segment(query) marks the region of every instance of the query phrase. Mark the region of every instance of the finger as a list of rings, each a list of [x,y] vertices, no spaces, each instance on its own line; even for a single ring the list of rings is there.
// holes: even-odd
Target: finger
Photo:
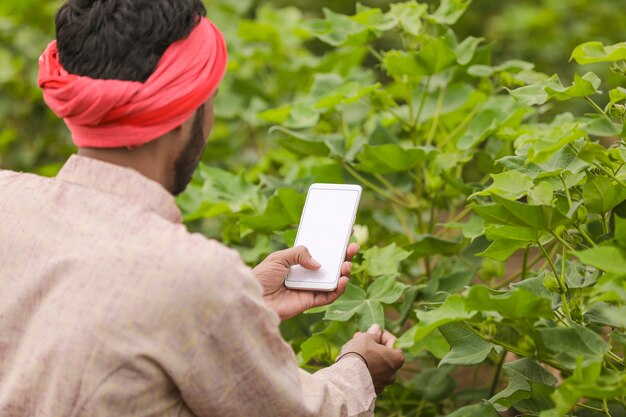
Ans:
[[[315,270],[319,269],[321,266],[318,262],[314,260],[309,251],[305,246],[300,245],[277,253],[274,255],[280,258],[280,260],[285,262],[287,266],[300,265],[306,269]]]
[[[394,348],[394,345],[398,338],[388,331],[384,331],[381,338],[381,343],[387,347],[390,348]]]
[[[352,263],[347,261],[342,264],[341,272],[342,276],[349,277],[351,272],[352,267]]]
[[[336,292],[338,297],[344,293],[347,287],[349,280],[348,276],[342,276],[338,281],[337,289],[334,291]]]
[[[393,364],[396,370],[400,369],[404,364],[405,361],[404,356],[401,350],[399,349],[394,349],[392,354],[392,358]]]
[[[353,243],[349,245],[346,252],[346,259],[347,261],[351,261],[353,257],[357,254],[360,249],[360,247],[358,244],[354,243]]]
[[[331,292],[319,292],[314,294],[313,301],[313,307],[323,306],[328,305],[332,303],[338,299],[343,293],[347,287],[348,279],[347,277],[341,277],[338,282],[336,290]]]
[[[374,324],[367,330],[367,334],[371,335],[373,336],[376,343],[381,343],[381,339],[382,333],[380,326],[378,324]]]

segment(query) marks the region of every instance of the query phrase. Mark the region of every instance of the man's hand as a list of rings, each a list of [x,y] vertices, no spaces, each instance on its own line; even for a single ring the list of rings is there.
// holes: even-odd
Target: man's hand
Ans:
[[[366,333],[357,332],[351,340],[343,346],[339,358],[343,358],[352,355],[360,357],[365,360],[372,379],[376,393],[380,394],[386,386],[395,382],[397,371],[404,365],[404,357],[402,351],[394,348],[394,344],[397,338],[388,331],[382,331],[378,325],[374,323]]]
[[[298,265],[311,270],[316,270],[321,267],[312,257],[306,247],[299,246],[271,254],[253,270],[255,275],[262,286],[265,300],[276,312],[283,321],[311,308],[332,303],[344,292],[348,282],[352,265],[351,261],[360,248],[357,244],[350,244],[347,249],[346,260],[343,264],[341,270],[342,275],[339,280],[337,289],[332,292],[320,292],[297,290],[291,290],[285,287],[284,281],[288,274],[291,266]]]

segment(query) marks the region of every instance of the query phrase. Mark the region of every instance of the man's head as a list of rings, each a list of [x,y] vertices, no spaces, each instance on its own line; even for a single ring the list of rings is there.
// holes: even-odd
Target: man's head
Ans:
[[[170,45],[179,40],[186,39],[201,21],[206,12],[201,0],[68,0],[57,12],[56,23],[58,58],[64,70],[72,74],[99,80],[115,80],[144,83],[154,74],[161,58]],[[209,99],[199,106],[194,115],[169,132],[140,146],[105,148],[87,146],[80,149],[81,154],[136,168],[149,177],[162,183],[173,195],[182,192],[190,180],[199,160],[212,126],[214,93]]]

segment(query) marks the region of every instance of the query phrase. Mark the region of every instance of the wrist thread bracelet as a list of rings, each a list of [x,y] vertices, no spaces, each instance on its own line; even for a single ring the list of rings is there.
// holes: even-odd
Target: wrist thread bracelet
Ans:
[[[369,366],[367,361],[364,356],[357,352],[351,351],[343,354],[338,357],[335,362],[337,362],[344,357],[350,354],[354,354],[359,356],[363,361],[368,369],[369,369]]]

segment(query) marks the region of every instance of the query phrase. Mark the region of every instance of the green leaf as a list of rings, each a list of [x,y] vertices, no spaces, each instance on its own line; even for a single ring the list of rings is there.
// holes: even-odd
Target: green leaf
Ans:
[[[323,109],[334,108],[342,104],[352,104],[369,95],[380,88],[380,84],[366,85],[365,86],[358,82],[353,81],[351,82],[347,82],[318,98],[314,105],[315,109]]]
[[[495,225],[491,224],[485,230],[485,234],[488,240],[507,239],[525,242],[527,243],[532,242],[537,242],[543,234],[535,229],[531,228],[517,226]]]
[[[471,405],[460,408],[455,411],[446,417],[501,417],[500,413],[497,412],[491,403],[487,402],[477,405]]]
[[[626,274],[626,251],[625,249],[613,246],[598,246],[591,249],[580,251],[575,253],[579,260],[585,264],[593,266],[603,271],[620,275]]]
[[[435,152],[434,148],[424,147],[415,147],[406,149],[396,144],[389,144],[373,146],[365,144],[356,157],[359,162],[353,166],[358,170],[371,173],[378,173],[385,174],[407,170],[430,159],[434,156]]]
[[[626,189],[609,178],[604,176],[592,176],[587,182],[583,189],[583,197],[585,202],[585,206],[591,213],[604,214],[615,207],[626,199]]]
[[[417,36],[420,32],[422,28],[422,18],[428,9],[428,5],[418,3],[415,0],[401,3],[392,3],[390,6],[390,10],[388,14],[396,18],[400,29],[405,32],[414,36]]]
[[[362,307],[367,295],[365,290],[362,289],[356,285],[349,283],[345,291],[337,301],[326,308],[326,313],[325,318],[331,320],[342,321],[346,321],[353,317]]]
[[[553,205],[553,201],[554,197],[553,188],[549,181],[542,181],[534,186],[528,193],[528,202],[533,205],[545,205],[549,206]]]
[[[455,379],[451,377],[450,373],[453,371],[454,367],[448,367],[426,369],[422,370],[411,382],[412,388],[418,395],[428,401],[435,403],[443,400],[448,397],[453,390],[456,384]]]
[[[567,368],[572,370],[576,369],[577,362],[580,359],[583,366],[602,362],[605,354],[609,351],[610,347],[598,334],[587,328],[573,322],[567,327],[556,327],[539,329],[538,332],[545,348],[552,352],[555,360],[559,363]]]
[[[472,148],[483,142],[497,130],[499,124],[498,122],[497,113],[493,110],[487,109],[480,112],[477,117],[472,120],[463,136],[458,141],[457,145],[460,149],[465,150]]]
[[[483,38],[478,38],[471,36],[467,38],[460,43],[459,43],[455,49],[455,52],[457,56],[457,62],[461,65],[466,65],[471,62],[474,56],[475,52],[477,48],[484,40]]]
[[[235,174],[221,169],[199,164],[198,175],[203,185],[192,184],[185,193],[178,197],[177,201],[187,221],[200,218],[210,218],[227,213],[237,213],[251,209],[259,204],[259,190],[257,186],[247,182],[243,173]]]
[[[410,348],[416,342],[427,336],[428,334],[446,324],[470,319],[474,314],[466,308],[464,299],[459,294],[455,294],[448,297],[444,303],[434,310],[428,311],[416,310],[417,317],[419,322],[406,332],[398,339],[397,346],[403,348]]]
[[[415,242],[405,247],[412,253],[411,258],[416,259],[439,254],[448,256],[456,254],[463,248],[463,242],[447,240],[430,235],[419,235],[415,241]]]
[[[358,317],[359,328],[364,330],[375,323],[379,324],[383,329],[385,326],[384,312],[382,304],[391,304],[399,299],[407,286],[395,280],[393,277],[387,276],[375,280],[369,288],[367,292],[355,285],[350,283],[341,297],[326,308],[325,319],[333,321],[346,321],[350,319],[355,315]]]
[[[286,120],[284,122],[285,127],[292,129],[301,129],[315,126],[318,122],[320,117],[319,112],[314,109],[309,105],[305,103],[298,103],[293,105]]]
[[[612,137],[620,135],[623,128],[621,124],[616,124],[603,115],[597,114],[599,115],[591,115],[585,118],[581,118],[580,120],[585,122],[580,125],[582,129],[589,134],[600,137]]]
[[[473,0],[441,0],[439,8],[432,14],[428,15],[427,19],[432,22],[435,23],[447,25],[454,25],[464,13]]]
[[[461,365],[465,366],[478,364],[484,361],[494,347],[491,343],[485,341],[479,337],[473,332],[462,325],[456,323],[452,323],[441,327],[440,326],[439,331],[450,345],[451,349],[449,353],[440,361],[439,366],[447,364],[454,365]]]
[[[520,60],[509,60],[497,66],[479,65],[473,65],[468,68],[468,74],[473,76],[480,77],[490,77],[496,74],[507,71],[509,72],[530,71],[534,69],[535,65],[532,63]]]
[[[369,299],[386,304],[391,304],[397,301],[402,295],[407,286],[395,280],[393,277],[387,276],[375,280],[369,287],[367,291]]]
[[[584,314],[585,322],[620,328],[626,328],[626,306],[614,306],[603,302],[595,303],[592,308]]]
[[[567,173],[576,174],[585,171],[591,164],[579,158],[575,150],[570,146],[564,146],[554,153],[544,162],[534,163],[528,161],[526,155],[509,156],[499,159],[497,162],[509,170],[517,170],[529,176],[534,179],[539,179],[557,176],[562,173]],[[584,139],[575,142],[576,148],[580,149],[584,143]],[[559,184],[561,180],[557,178]]]
[[[408,258],[411,254],[411,252],[398,247],[393,243],[385,247],[373,247],[367,250],[363,254],[363,258],[364,260],[362,266],[367,273],[372,276],[381,276],[386,275],[395,277],[399,275],[399,270],[400,262]]]
[[[302,28],[318,38],[320,40],[333,46],[352,45],[362,45],[380,36],[384,31],[389,30],[396,26],[397,22],[395,18],[383,14],[380,9],[359,7],[359,13],[353,16],[347,16],[336,13],[326,8],[323,9],[325,19],[318,19],[309,21],[303,24]]]
[[[438,359],[442,359],[450,350],[450,346],[446,340],[441,334],[439,330],[435,330],[423,339],[413,345],[409,350],[409,352],[417,356],[423,351],[427,351],[431,353],[434,357]]]
[[[492,244],[484,251],[475,255],[489,258],[498,261],[505,261],[517,251],[528,246],[528,242],[517,240],[508,239],[504,238],[505,239],[498,239],[492,242]]]
[[[598,89],[601,83],[601,81],[596,74],[589,72],[582,76],[575,74],[574,80],[571,86],[567,87],[563,86],[558,76],[554,75],[549,78],[541,80],[534,84],[526,86],[510,91],[511,95],[522,104],[527,106],[540,105],[545,104],[548,100],[552,98],[563,101],[578,97],[583,97],[595,94],[602,93]]]
[[[568,288],[584,288],[592,286],[597,283],[600,273],[594,268],[583,265],[579,263],[575,263],[568,260],[566,263],[565,277]],[[562,267],[562,259],[559,254],[555,262],[557,273],[561,275]]]
[[[485,224],[483,219],[478,216],[472,216],[468,222],[462,225],[463,236],[467,239],[473,240],[485,233]]]
[[[555,207],[542,205],[530,205],[515,201],[507,200],[494,194],[492,197],[496,204],[491,204],[479,206],[472,206],[473,210],[486,221],[486,223],[528,227],[546,231],[550,231],[559,226],[569,224],[572,220],[567,215],[563,214]]]
[[[516,171],[508,171],[498,174],[492,174],[493,183],[489,187],[482,191],[473,194],[473,196],[479,196],[498,195],[511,200],[516,200],[526,195],[530,191],[534,184],[534,183],[531,177],[523,173]]]
[[[562,417],[569,413],[572,408],[578,403],[581,398],[604,399],[610,399],[618,397],[624,393],[624,385],[621,375],[612,373],[608,374],[602,374],[602,363],[600,362],[585,365],[579,362],[575,367],[574,374],[565,380],[552,395],[555,407],[541,412],[539,417]]]
[[[514,407],[519,411],[535,413],[553,406],[554,404],[549,396],[554,390],[557,380],[553,375],[536,362],[527,358],[523,358],[506,364],[502,367],[508,378],[508,384],[506,388],[492,397],[489,401],[502,411]]]
[[[410,51],[409,52],[393,50],[386,53],[383,60],[383,65],[388,75],[392,77],[433,75],[441,72],[453,66],[456,62],[456,54],[442,39],[436,38],[424,45],[418,52]]]
[[[499,291],[493,290],[485,286],[480,285],[471,287],[466,297],[466,308],[475,311],[496,311],[504,317],[516,319],[533,318],[552,318],[553,314],[550,298],[537,295],[523,288],[515,288],[510,291]]]
[[[268,201],[265,211],[261,214],[251,217],[242,220],[242,224],[256,231],[270,232],[287,229],[290,226],[298,224],[304,206],[305,196],[292,189],[285,188],[281,188]]]
[[[280,132],[287,136],[279,137],[275,139],[278,144],[287,149],[300,155],[315,156],[343,155],[343,140],[342,136],[338,134],[320,135],[314,138],[299,132],[281,127],[276,126],[270,129],[270,133],[276,132]]]
[[[614,104],[626,99],[626,88],[621,87],[617,87],[617,88],[610,90],[609,92],[610,104]]]
[[[577,46],[574,50],[571,57],[573,59],[579,64],[583,65],[592,63],[621,61],[626,59],[626,42],[615,44],[611,46],[604,46],[601,42],[594,41],[590,42],[587,42]]]

